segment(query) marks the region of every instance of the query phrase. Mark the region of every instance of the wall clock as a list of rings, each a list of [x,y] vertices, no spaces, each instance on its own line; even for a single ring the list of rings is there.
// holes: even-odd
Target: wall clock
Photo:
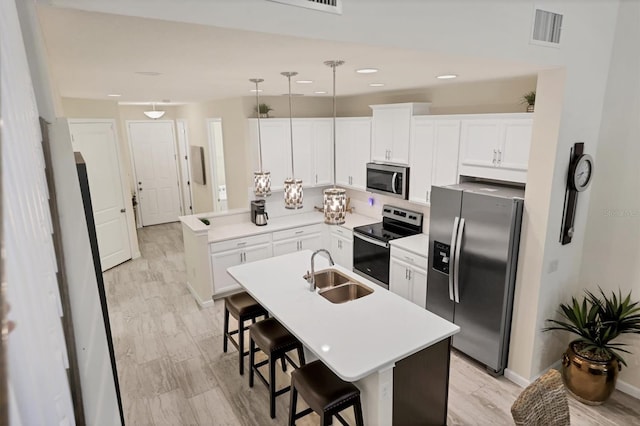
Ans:
[[[562,229],[560,238],[560,242],[564,245],[570,243],[574,234],[574,223],[577,205],[578,193],[586,190],[592,181],[594,169],[594,163],[592,157],[584,152],[584,143],[580,142],[574,144],[571,150],[566,189],[565,194],[565,199],[562,222]]]

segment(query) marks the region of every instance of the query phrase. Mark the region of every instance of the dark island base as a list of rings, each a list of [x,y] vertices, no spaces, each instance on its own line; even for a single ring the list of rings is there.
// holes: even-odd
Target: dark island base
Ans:
[[[451,337],[440,342],[410,356],[396,363],[393,375],[393,425],[446,425],[447,419],[447,412]]]

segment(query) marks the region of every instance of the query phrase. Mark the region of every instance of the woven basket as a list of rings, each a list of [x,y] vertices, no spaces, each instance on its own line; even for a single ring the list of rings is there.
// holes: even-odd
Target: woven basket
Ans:
[[[516,425],[533,426],[565,426],[570,424],[570,413],[566,394],[561,375],[557,370],[552,369],[529,385],[519,396],[513,404],[511,408],[512,415]]]

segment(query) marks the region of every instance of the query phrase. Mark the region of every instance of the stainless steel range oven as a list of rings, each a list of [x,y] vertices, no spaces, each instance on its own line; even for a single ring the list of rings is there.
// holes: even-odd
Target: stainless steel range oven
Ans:
[[[355,272],[388,289],[389,283],[389,268],[390,254],[389,241],[394,239],[422,233],[423,214],[389,205],[383,205],[383,221],[381,222],[354,228],[353,267]]]

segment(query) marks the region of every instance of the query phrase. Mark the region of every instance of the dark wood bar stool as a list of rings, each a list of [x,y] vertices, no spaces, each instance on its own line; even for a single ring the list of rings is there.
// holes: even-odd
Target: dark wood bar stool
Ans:
[[[275,404],[276,397],[290,390],[291,386],[287,386],[281,389],[276,391],[276,383],[275,366],[279,358],[282,362],[282,369],[286,372],[286,361],[296,368],[298,367],[289,356],[287,353],[292,350],[297,350],[300,365],[305,365],[305,359],[302,344],[283,326],[278,321],[273,318],[269,318],[252,325],[250,328],[250,363],[249,386],[253,388],[254,371],[269,390],[270,402],[270,414],[271,418],[275,418],[276,409]],[[255,364],[255,358],[256,346],[266,354],[268,359]],[[257,368],[268,364],[269,373],[269,380],[267,380]]]
[[[322,426],[331,425],[333,415],[344,425],[348,426],[348,422],[338,413],[349,407],[353,406],[357,426],[364,426],[360,394],[359,389],[351,383],[344,381],[337,376],[325,365],[320,361],[314,361],[292,372],[291,377],[291,399],[289,421],[289,426],[295,426],[295,421],[313,411],[320,415]],[[296,414],[296,408],[298,392],[310,407]]]
[[[257,318],[261,316],[268,317],[268,313],[258,302],[245,292],[242,292],[228,296],[224,300],[225,304],[224,319],[223,350],[226,354],[229,340],[239,352],[239,373],[243,376],[244,368],[244,356],[248,354],[244,349],[244,332],[247,328],[245,326],[245,321],[250,320],[255,324]],[[238,322],[238,329],[229,332],[229,317],[230,313]],[[237,342],[231,337],[236,334],[238,335]]]

